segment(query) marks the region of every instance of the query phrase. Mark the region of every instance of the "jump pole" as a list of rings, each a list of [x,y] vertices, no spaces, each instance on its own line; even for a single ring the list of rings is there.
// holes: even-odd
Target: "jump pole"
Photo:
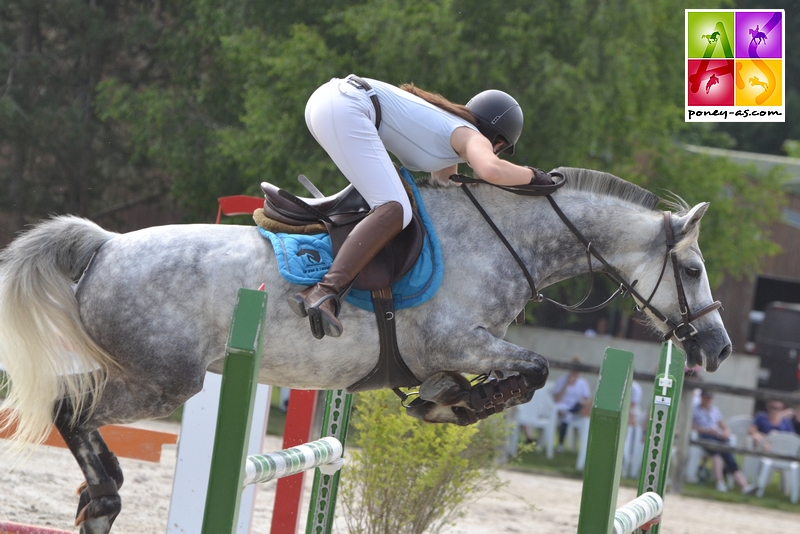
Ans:
[[[244,478],[251,419],[253,412],[260,365],[267,300],[266,292],[241,288],[239,292],[229,334],[223,372],[216,430],[202,531],[205,534],[235,533]]]
[[[597,392],[594,398],[590,418],[590,424],[578,527],[578,534],[608,534],[613,532],[615,514],[628,416],[633,375],[633,352],[610,348],[606,348],[599,372]]]
[[[296,534],[301,505],[304,479],[304,472],[300,472],[294,475],[278,479],[277,483],[270,529],[271,534]],[[282,449],[288,449],[308,442],[311,438],[311,434],[316,408],[318,391],[292,389],[290,393],[282,444]]]
[[[639,486],[639,497],[616,510],[616,505],[625,436],[630,404],[630,392],[633,379],[633,353],[610,348],[606,349],[600,371],[597,394],[593,403],[578,529],[578,534],[625,534],[645,532],[649,534],[658,534],[661,525],[650,521],[661,515],[672,444],[683,382],[685,356],[670,341],[663,344],[657,375]],[[641,530],[641,526],[647,526],[649,530]]]
[[[75,531],[69,531],[61,530],[45,527],[9,522],[0,522],[0,534],[76,534]]]
[[[306,527],[306,534],[328,534],[332,532],[340,471],[336,469],[332,471],[321,468],[315,471],[313,486]],[[340,443],[345,444],[352,403],[352,395],[343,390],[332,390],[327,392],[326,405],[322,426],[322,435],[335,437]]]
[[[308,520],[307,532],[329,533],[332,526],[341,457],[348,424],[352,396],[343,390],[328,392],[328,401],[323,422],[322,439],[285,450],[267,454],[247,456],[247,445],[261,358],[262,332],[266,311],[267,293],[241,288],[231,325],[223,372],[216,432],[202,532],[208,534],[235,532],[239,510],[239,501],[244,485],[290,476],[318,466]],[[296,520],[291,529],[296,529]]]
[[[685,371],[685,354],[674,346],[671,340],[663,343],[658,370],[654,384],[654,393],[646,439],[638,490],[640,495],[646,492],[655,492],[663,498],[665,494],[676,424],[678,418]],[[649,534],[659,534],[661,525],[657,524],[649,529]]]

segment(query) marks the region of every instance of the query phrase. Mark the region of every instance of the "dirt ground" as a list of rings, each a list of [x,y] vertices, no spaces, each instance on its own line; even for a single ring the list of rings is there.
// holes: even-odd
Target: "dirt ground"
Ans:
[[[528,474],[503,470],[500,477],[509,483],[503,490],[483,496],[467,507],[466,513],[446,534],[552,533],[572,533],[576,531],[581,492],[581,481]],[[82,480],[77,464],[66,449],[41,447],[18,469],[9,473],[10,463],[0,457],[0,521],[10,521],[70,530],[77,503],[74,490]],[[661,532],[665,534],[773,534],[799,532],[800,515],[739,504],[732,504],[668,495]],[[158,534],[165,533],[176,457],[176,446],[166,446],[159,464],[127,459],[120,459],[127,480],[121,490],[123,508],[112,532],[120,534]],[[259,485],[252,533],[269,533],[275,482]],[[635,489],[619,488],[619,504],[635,498]],[[269,436],[264,450],[280,449],[280,440]],[[177,432],[178,427],[160,423],[149,428]],[[347,532],[341,517],[337,522],[337,532]],[[312,476],[306,476],[307,496]],[[304,529],[304,511],[299,528]]]

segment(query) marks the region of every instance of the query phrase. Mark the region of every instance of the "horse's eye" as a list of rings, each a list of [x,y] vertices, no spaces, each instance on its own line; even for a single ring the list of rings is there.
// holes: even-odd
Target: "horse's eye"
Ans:
[[[701,272],[700,269],[693,267],[687,267],[686,266],[685,271],[688,276],[692,278],[697,278],[699,277]]]

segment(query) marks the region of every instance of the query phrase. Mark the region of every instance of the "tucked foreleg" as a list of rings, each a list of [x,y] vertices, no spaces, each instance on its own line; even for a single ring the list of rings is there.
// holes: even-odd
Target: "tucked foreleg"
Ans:
[[[501,411],[505,408],[530,401],[535,391],[544,385],[549,373],[549,364],[543,356],[500,339],[481,328],[473,329],[458,345],[470,348],[462,352],[457,365],[459,372],[443,371],[435,373],[426,379],[420,387],[419,400],[408,407],[408,414],[429,422],[445,422],[463,425],[471,424]],[[489,380],[473,385],[459,373],[462,372],[473,374],[493,374]]]

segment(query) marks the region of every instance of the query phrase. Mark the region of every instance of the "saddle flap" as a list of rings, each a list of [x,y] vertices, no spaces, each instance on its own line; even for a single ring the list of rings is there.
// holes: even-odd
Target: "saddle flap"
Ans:
[[[370,209],[368,204],[353,186],[349,185],[341,191],[333,195],[320,198],[313,198],[297,197],[267,182],[261,182],[261,188],[265,195],[265,212],[267,216],[286,224],[303,225],[320,221],[319,213],[329,218],[335,215],[346,214],[367,213]],[[302,205],[309,206],[310,210]]]
[[[354,289],[369,291],[374,291],[389,287],[402,277],[413,267],[421,252],[424,243],[425,229],[419,214],[415,211],[412,215],[412,221],[395,238],[380,251],[360,273],[353,284]],[[331,238],[334,256],[349,233],[356,224],[354,223],[337,227],[326,225]],[[337,217],[333,216],[335,223]]]

